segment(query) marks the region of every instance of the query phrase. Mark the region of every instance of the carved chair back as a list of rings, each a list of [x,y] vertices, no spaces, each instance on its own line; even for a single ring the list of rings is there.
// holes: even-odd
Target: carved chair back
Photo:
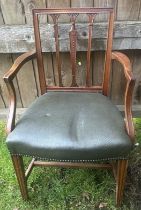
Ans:
[[[41,94],[44,94],[47,90],[51,90],[80,91],[91,91],[89,92],[102,91],[103,95],[108,95],[109,87],[110,72],[111,54],[112,47],[113,31],[114,13],[113,8],[70,8],[61,10],[55,9],[34,9],[33,12],[34,29],[35,35],[35,40],[37,56],[37,61],[40,85],[41,90]],[[94,86],[92,83],[91,72],[90,68],[92,56],[91,57],[92,46],[94,43],[93,37],[93,33],[95,29],[94,26],[94,22],[97,15],[103,13],[107,13],[108,15],[107,38],[106,42],[104,72],[102,86]],[[40,24],[39,17],[41,15],[46,15],[52,19],[54,34],[54,43],[56,43],[52,47],[51,51],[55,51],[56,57],[56,61],[58,76],[58,84],[51,87],[46,84],[45,72],[44,69],[42,48],[43,48],[41,40]],[[84,14],[86,18],[88,27],[87,28],[87,35],[88,39],[87,43],[86,64],[85,79],[86,81],[84,86],[79,87],[76,79],[77,71],[76,59],[77,53],[77,43],[79,39],[79,31],[78,33],[79,25],[76,18],[82,14]],[[69,16],[70,22],[68,29],[70,29],[62,32],[64,33],[68,33],[70,57],[71,65],[71,83],[69,87],[65,87],[62,80],[61,68],[62,64],[60,53],[60,48],[61,42],[64,36],[60,39],[60,28],[59,19],[63,15]],[[48,31],[49,29],[51,27],[48,27]]]

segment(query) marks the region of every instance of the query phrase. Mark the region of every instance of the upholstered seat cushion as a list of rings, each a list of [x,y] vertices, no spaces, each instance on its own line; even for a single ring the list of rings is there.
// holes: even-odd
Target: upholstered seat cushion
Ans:
[[[35,100],[35,101],[25,113],[16,125],[15,129],[10,133],[7,139],[7,145],[12,155],[13,154],[29,155],[45,159],[59,161],[93,161],[100,160],[119,159],[126,158],[132,147],[131,141],[125,131],[124,120],[117,108],[111,103],[109,99],[101,94],[95,93],[64,92],[63,92],[49,92]]]

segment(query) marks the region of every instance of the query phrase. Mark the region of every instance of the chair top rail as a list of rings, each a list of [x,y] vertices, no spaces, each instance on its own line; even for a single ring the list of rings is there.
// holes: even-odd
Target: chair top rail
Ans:
[[[110,7],[103,8],[101,7],[102,8],[92,7],[89,7],[85,8],[45,8],[37,9],[33,9],[33,14],[53,14],[51,13],[60,14],[66,14],[70,15],[68,13],[72,14],[75,13],[83,14],[88,13],[90,14],[97,13],[97,14],[103,12],[103,13],[112,12],[114,11],[114,8]]]

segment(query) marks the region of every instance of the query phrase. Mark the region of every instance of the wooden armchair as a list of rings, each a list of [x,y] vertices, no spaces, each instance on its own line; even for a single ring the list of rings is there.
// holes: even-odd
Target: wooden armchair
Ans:
[[[119,52],[112,52],[113,27],[114,23],[114,13],[113,8],[68,8],[64,9],[34,9],[33,14],[36,50],[24,54],[17,58],[10,70],[3,77],[9,91],[10,99],[10,109],[7,127],[8,136],[6,141],[13,163],[19,184],[20,189],[23,199],[28,199],[27,182],[28,177],[34,166],[42,166],[78,167],[83,168],[88,167],[105,168],[109,168],[113,169],[114,174],[116,181],[116,203],[118,206],[121,204],[128,162],[128,156],[134,145],[134,129],[131,110],[133,89],[134,88],[135,80],[132,74],[130,62],[126,55]],[[38,69],[41,92],[41,96],[35,100],[18,122],[15,125],[16,103],[16,97],[13,80],[22,66],[27,62],[33,58],[37,58]],[[103,81],[102,86],[93,86],[91,78],[90,65],[92,57],[91,55],[93,24],[95,16],[100,13],[109,13],[109,19],[106,50],[105,57],[105,63]],[[58,84],[52,87],[47,85],[44,70],[41,41],[40,38],[40,30],[38,17],[40,14],[47,15],[53,20],[57,67],[58,71]],[[77,17],[82,13],[86,14],[88,22],[88,40],[87,53],[86,78],[86,82],[85,86],[78,86],[76,78],[76,72],[77,38]],[[109,93],[110,72],[111,60],[117,60],[123,65],[124,73],[126,78],[125,105],[125,120],[117,109],[108,98]],[[70,87],[65,87],[62,80],[61,70],[60,45],[58,19],[63,14],[68,15],[70,19],[70,29],[68,37],[70,41],[70,56],[72,71],[72,78]],[[30,156],[34,157],[25,173],[22,156]]]

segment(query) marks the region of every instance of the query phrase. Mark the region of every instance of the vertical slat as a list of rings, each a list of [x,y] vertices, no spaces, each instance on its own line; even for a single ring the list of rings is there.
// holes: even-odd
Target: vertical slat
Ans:
[[[103,87],[103,94],[107,96],[109,92],[109,86],[110,72],[111,68],[110,70],[111,64],[111,53],[112,49],[113,35],[114,18],[114,12],[112,11],[111,13],[110,11],[109,24],[108,32],[107,45],[105,57],[105,63],[104,72]]]
[[[94,0],[94,7],[111,7],[115,8],[115,12],[116,10],[117,0]],[[107,22],[107,14],[102,13],[98,15],[97,16],[95,20],[97,22]]]
[[[35,35],[35,41],[37,56],[37,62],[39,74],[39,78],[40,84],[41,94],[44,94],[46,91],[47,90],[46,83],[44,70],[43,59],[42,55],[41,42],[40,37],[39,24],[38,15],[34,13],[33,14],[34,29]]]
[[[93,7],[93,0],[71,0],[71,7],[80,7],[78,8],[85,7]],[[77,21],[82,22],[87,22],[87,15],[85,14],[82,15],[82,14],[78,16]]]
[[[37,93],[37,89],[35,81],[33,68],[32,63],[32,61],[28,61],[24,66],[23,65],[21,69],[18,73],[17,76],[19,88],[21,96],[23,107],[28,107],[31,103],[32,102],[34,101],[38,94]],[[17,54],[13,55],[13,60],[14,60],[20,55],[15,55]]]
[[[1,91],[0,89],[0,109],[3,108],[5,108],[6,107],[3,96],[2,97]]]
[[[62,78],[62,82],[64,87],[69,87],[71,86],[71,82],[72,72],[70,58],[70,53],[68,52],[61,52],[61,56],[62,62],[61,66]],[[56,85],[58,85],[59,84],[58,75],[56,61],[56,57],[54,52],[53,57],[53,66],[55,77]]]
[[[4,99],[4,96],[2,95],[1,84],[0,82],[0,108],[5,108],[6,106]],[[4,21],[2,13],[1,6],[0,7],[0,25],[3,25],[4,23]]]
[[[55,15],[51,15],[52,19],[53,19],[54,27],[55,44],[56,50],[56,59],[58,70],[59,85],[61,87],[63,86],[62,82],[61,69],[61,61],[59,49],[59,41],[58,37],[59,35],[58,26],[58,22],[59,16]]]
[[[117,20],[138,20],[139,15],[140,11],[141,1],[139,0],[118,0],[117,16]]]
[[[32,9],[37,8],[46,8],[46,1],[44,0],[22,0],[24,6],[25,14],[26,23],[29,24],[33,24],[33,22]],[[45,15],[41,15],[43,16],[39,17],[39,22],[42,23],[46,23],[47,21],[47,16]]]
[[[77,67],[76,79],[78,86],[85,86],[86,84],[86,70],[87,60],[86,62],[87,53],[85,52],[77,52],[77,56],[76,60],[77,59],[76,63]],[[92,60],[91,58],[91,62],[92,64]],[[92,65],[90,66],[92,67]],[[92,68],[91,69],[92,72]]]
[[[75,27],[75,23],[77,14],[76,15],[74,14],[71,15],[71,20],[72,24],[71,29],[69,33],[70,39],[70,54],[71,58],[72,72],[72,82],[71,86],[73,87],[78,86],[76,82],[76,50],[77,40],[76,42],[77,38],[77,31]]]
[[[140,51],[136,50],[134,50],[133,52],[132,50],[133,58],[133,73],[136,80],[134,91],[134,95],[133,102],[135,104],[141,104],[141,56]],[[129,52],[128,54],[130,55]]]
[[[96,15],[95,14],[93,15],[94,14],[90,15],[89,13],[88,17],[89,15],[89,26],[88,39],[88,43],[87,56],[87,60],[86,75],[86,86],[90,87],[89,86],[91,85],[91,81],[89,80],[91,80],[90,69],[91,53],[92,38],[92,36],[93,22]]]
[[[23,1],[11,0],[13,1],[9,0],[1,0],[1,7],[4,20],[5,24],[24,24],[25,22],[25,13],[24,6],[22,2]]]
[[[49,86],[55,85],[53,72],[53,64],[52,62],[51,53],[44,53],[43,55],[44,67],[46,82]],[[38,95],[41,95],[40,85],[39,76],[37,61],[37,59],[34,59],[32,63],[34,71],[36,83]]]
[[[4,23],[3,12],[2,14],[1,4],[0,7],[0,25],[3,25]]]
[[[47,7],[50,8],[65,8],[70,7],[70,0],[47,0]],[[63,15],[59,18],[59,22],[60,22],[64,23],[69,22],[69,17],[65,15],[64,17]],[[52,20],[53,19],[49,18],[49,22],[52,22]]]
[[[123,68],[119,62],[115,61],[114,62],[113,60],[112,65],[111,86],[110,96],[113,103],[118,105],[119,104],[124,104],[124,98],[125,86],[126,82],[123,71]]]
[[[9,96],[6,85],[5,84],[3,79],[4,73],[6,73],[7,70],[11,68],[9,67],[11,67],[13,63],[12,58],[10,54],[0,54],[0,86],[2,97],[3,95],[4,102],[7,108],[9,104]],[[17,102],[17,106],[20,107],[22,106],[21,101],[19,96],[19,92],[16,79],[15,78],[13,82],[15,87],[16,93],[18,97]]]
[[[98,86],[102,84],[103,78],[104,64],[104,60],[105,52],[103,51],[95,51],[95,53],[94,51],[92,55],[93,57],[93,85]]]

